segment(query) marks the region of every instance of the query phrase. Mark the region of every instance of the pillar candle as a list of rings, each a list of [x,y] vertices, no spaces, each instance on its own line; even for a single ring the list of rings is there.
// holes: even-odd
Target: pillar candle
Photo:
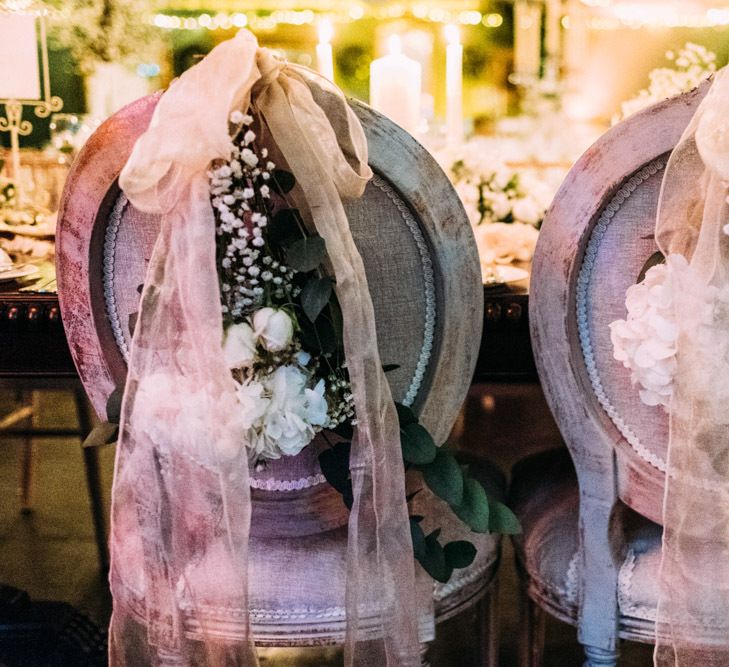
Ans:
[[[334,79],[333,60],[333,54],[331,42],[333,35],[333,27],[330,19],[325,18],[320,21],[318,28],[318,33],[319,41],[316,48],[317,60],[317,69],[320,74],[331,81]]]
[[[448,146],[455,146],[462,143],[463,137],[462,74],[463,47],[460,41],[459,29],[454,25],[449,25],[444,29],[447,43],[446,50],[446,137]]]
[[[400,37],[392,34],[388,43],[388,54],[371,62],[370,69],[370,105],[413,134],[418,133],[420,124],[421,84],[422,74],[420,64],[402,53]]]
[[[517,75],[528,77],[538,77],[541,63],[541,8],[537,5],[531,3],[526,0],[516,0],[514,7],[514,70]]]

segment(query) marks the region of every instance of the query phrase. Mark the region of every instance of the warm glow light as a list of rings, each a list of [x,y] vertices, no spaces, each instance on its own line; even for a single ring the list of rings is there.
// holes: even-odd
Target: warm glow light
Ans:
[[[478,11],[464,11],[459,14],[458,19],[459,22],[466,25],[477,25],[481,22],[482,18],[482,14]]]
[[[445,25],[444,31],[445,39],[448,44],[460,44],[460,32],[458,28],[453,24]]]
[[[392,34],[388,39],[388,52],[392,55],[398,55],[402,53],[402,42],[400,36],[396,34]]]
[[[487,14],[483,19],[483,23],[485,26],[494,28],[502,26],[504,20],[502,15],[497,13]]]
[[[318,28],[318,38],[320,44],[327,44],[331,43],[333,35],[333,25],[331,19],[327,18],[324,18],[319,21]]]

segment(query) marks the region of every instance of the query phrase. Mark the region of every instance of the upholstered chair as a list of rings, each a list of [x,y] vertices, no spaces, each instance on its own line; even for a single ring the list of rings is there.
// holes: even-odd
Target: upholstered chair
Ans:
[[[668,437],[668,416],[662,408],[643,405],[627,371],[613,356],[608,323],[626,316],[625,295],[656,251],[654,225],[663,172],[670,155],[706,91],[705,87],[647,109],[612,128],[576,163],[559,191],[542,228],[533,263],[530,300],[531,333],[539,374],[550,406],[569,451],[520,462],[514,470],[511,501],[522,522],[523,534],[514,542],[526,593],[523,614],[522,665],[540,665],[545,612],[576,626],[589,666],[617,664],[619,639],[654,642],[662,531],[660,527]]]
[[[375,174],[362,199],[345,205],[354,237],[363,258],[375,307],[380,353],[383,363],[400,365],[388,375],[395,399],[412,406],[438,442],[445,442],[469,385],[481,339],[482,295],[478,257],[468,221],[451,184],[426,151],[408,134],[366,106],[352,102],[369,140],[370,162]],[[130,328],[138,308],[139,290],[157,231],[156,218],[134,210],[118,187],[117,178],[135,141],[148,124],[159,97],[152,96],[133,103],[103,123],[77,158],[66,185],[58,228],[58,278],[63,320],[79,374],[99,415],[104,418],[106,400],[114,388],[123,384],[131,339]],[[344,636],[345,557],[348,515],[340,497],[325,481],[318,464],[316,442],[299,455],[271,462],[265,469],[251,472],[253,506],[249,574],[251,623],[257,646],[306,646],[342,643]],[[440,501],[430,500],[427,513],[443,530],[443,539],[471,539],[479,551],[470,567],[456,571],[449,583],[432,586],[438,622],[480,604],[481,664],[496,665],[495,631],[486,624],[495,618],[492,590],[500,550],[497,536],[470,534]],[[185,618],[186,634],[195,639],[195,618]]]

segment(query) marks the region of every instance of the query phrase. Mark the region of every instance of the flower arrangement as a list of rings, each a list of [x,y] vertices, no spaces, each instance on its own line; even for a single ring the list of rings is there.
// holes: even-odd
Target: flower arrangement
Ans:
[[[298,454],[320,432],[329,444],[319,457],[322,473],[350,508],[353,498],[349,467],[350,442],[357,423],[343,346],[342,314],[331,279],[325,271],[327,256],[324,239],[308,231],[298,210],[287,205],[286,196],[295,185],[294,175],[276,166],[265,147],[258,144],[255,117],[235,111],[229,121],[236,128],[230,160],[214,163],[209,172],[211,200],[216,218],[217,256],[225,334],[223,345],[225,357],[237,384],[237,397],[248,431],[249,456],[254,464],[262,467],[267,460]],[[405,470],[419,471],[425,483],[475,532],[518,532],[518,521],[504,505],[488,497],[483,487],[464,470],[447,450],[439,448],[408,407],[397,404]],[[410,517],[415,559],[438,581],[448,581],[454,568],[467,567],[475,556],[475,547],[466,540],[440,544],[438,529],[426,536],[420,526],[423,516]]]
[[[150,12],[149,3],[139,0],[51,0],[51,5],[57,10],[49,14],[49,34],[53,43],[70,49],[75,60],[86,74],[92,72],[98,62],[119,62],[131,57],[140,58],[149,50],[155,30],[145,18]]]
[[[495,263],[505,264],[514,261],[528,261],[532,257],[538,236],[538,232],[554,193],[553,189],[532,169],[510,167],[497,157],[489,143],[476,139],[466,143],[457,149],[439,154],[439,161],[454,185],[472,225],[484,271]]]
[[[619,113],[613,119],[613,123],[618,122],[639,111],[665,99],[693,90],[716,71],[716,54],[702,46],[694,43],[689,42],[676,53],[670,51],[666,53],[666,58],[674,63],[673,67],[656,68],[649,73],[649,87],[642,90],[634,97],[624,102]]]
[[[475,226],[487,223],[522,223],[538,228],[541,224],[553,194],[548,186],[533,173],[528,170],[508,167],[489,151],[486,152],[478,139],[465,144],[456,152],[441,156],[441,162],[459,194],[471,222]]]

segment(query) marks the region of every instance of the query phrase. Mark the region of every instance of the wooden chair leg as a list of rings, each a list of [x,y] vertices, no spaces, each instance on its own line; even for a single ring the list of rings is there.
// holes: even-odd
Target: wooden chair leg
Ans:
[[[520,591],[520,628],[519,661],[520,667],[542,667],[545,633],[545,613],[529,596],[523,584]]]
[[[103,572],[107,572],[109,565],[106,513],[104,505],[98,456],[98,449],[91,447],[83,448],[86,477],[96,542],[100,566]],[[75,399],[79,425],[83,440],[92,428],[91,416],[86,396],[82,390],[75,390]]]
[[[617,665],[618,655],[618,650],[609,650],[588,646],[584,646],[586,660],[583,667],[614,667]]]
[[[478,651],[476,664],[480,667],[498,667],[499,663],[499,615],[498,592],[498,580],[495,580],[477,606],[477,621]]]
[[[430,644],[426,642],[422,642],[420,650],[421,660],[421,667],[430,667],[430,663],[429,660],[428,655]]]
[[[22,514],[28,514],[32,511],[33,487],[33,481],[36,447],[33,436],[29,434],[23,437],[23,448],[21,468],[20,491],[20,505]],[[32,391],[28,392],[18,392],[18,397],[23,406],[27,406],[29,410],[28,414],[22,420],[26,429],[30,431],[34,429],[38,405],[38,397],[37,392]]]

